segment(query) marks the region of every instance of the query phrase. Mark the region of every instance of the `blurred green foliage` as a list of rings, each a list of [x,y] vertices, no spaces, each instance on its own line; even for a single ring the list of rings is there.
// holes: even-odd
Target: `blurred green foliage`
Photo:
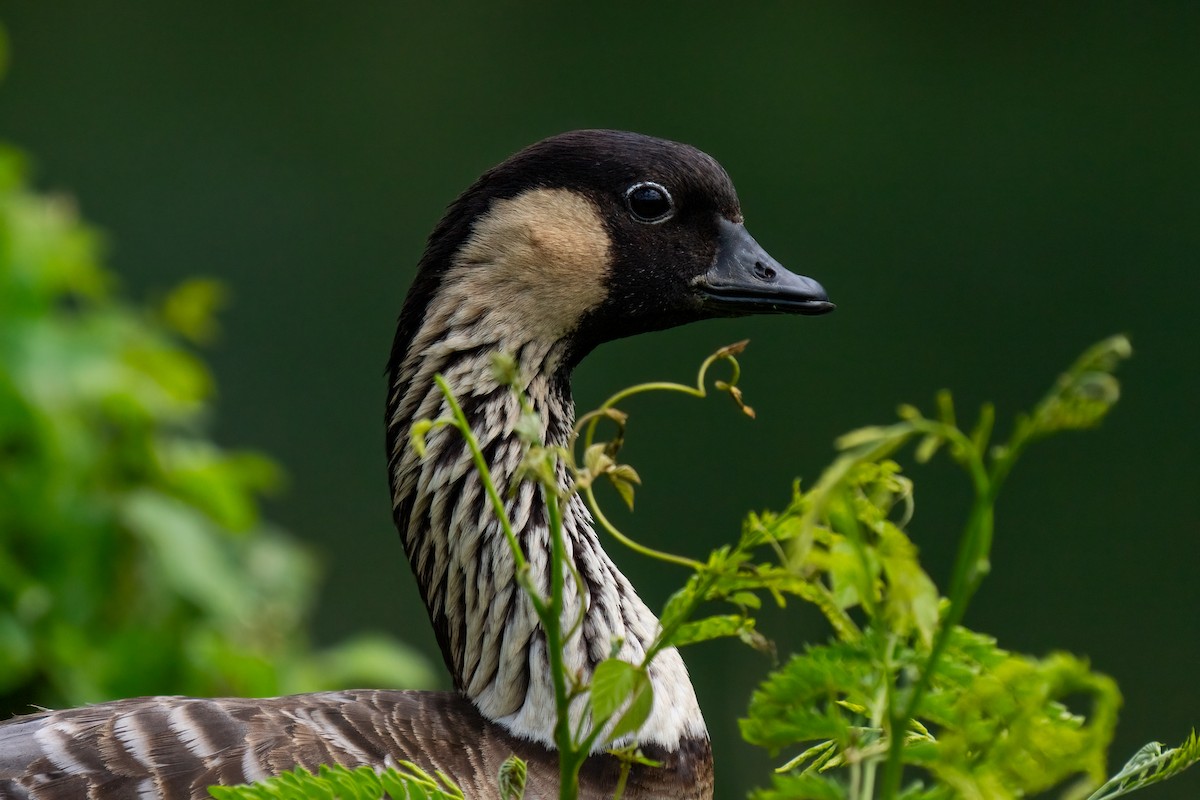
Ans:
[[[367,635],[319,652],[311,647],[303,630],[318,578],[314,558],[287,533],[261,518],[260,496],[282,484],[279,466],[259,453],[221,449],[205,435],[214,389],[212,376],[193,348],[212,338],[223,289],[212,281],[194,280],[181,285],[153,308],[133,307],[115,292],[115,278],[100,262],[101,236],[80,222],[69,198],[40,196],[25,188],[25,160],[13,149],[0,146],[0,715],[27,711],[32,703],[54,707],[149,693],[264,695],[345,687],[354,683],[422,688],[434,680],[425,660],[392,640]]]
[[[780,547],[788,573],[802,579],[807,590],[793,592],[823,611],[835,635],[825,644],[811,644],[766,679],[755,692],[741,728],[745,740],[773,752],[798,753],[776,771],[772,788],[753,792],[755,800],[903,798],[910,800],[1015,800],[1059,787],[1070,800],[1111,798],[1162,782],[1200,761],[1200,751],[1194,733],[1177,749],[1151,742],[1107,782],[1106,755],[1115,730],[1121,696],[1113,679],[1091,670],[1086,660],[1060,651],[1039,659],[1002,650],[993,638],[960,625],[974,593],[990,571],[996,500],[1017,460],[1030,444],[1060,432],[1097,426],[1121,395],[1114,369],[1133,352],[1125,336],[1113,336],[1088,349],[1055,383],[1031,413],[1018,415],[1007,442],[995,442],[995,407],[984,403],[970,432],[961,428],[950,392],[937,394],[937,413],[927,417],[914,406],[900,406],[898,423],[857,429],[838,439],[842,452],[808,492],[797,491],[785,512],[750,516],[737,554],[748,543],[766,542]],[[955,569],[944,597],[918,561],[916,546],[905,530],[914,513],[914,486],[890,457],[911,442],[920,463],[944,451],[969,476],[975,495],[960,541]]]

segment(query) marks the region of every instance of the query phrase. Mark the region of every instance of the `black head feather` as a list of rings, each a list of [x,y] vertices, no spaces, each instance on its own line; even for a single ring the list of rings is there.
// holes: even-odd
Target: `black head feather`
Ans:
[[[715,159],[689,145],[624,131],[580,130],[554,136],[529,146],[487,172],[452,203],[431,234],[415,280],[402,309],[389,363],[393,371],[403,359],[458,250],[470,235],[473,222],[484,215],[495,201],[514,197],[532,189],[568,189],[594,201],[614,243],[613,268],[608,301],[582,322],[571,350],[575,362],[600,342],[647,330],[669,327],[704,315],[685,303],[683,309],[664,289],[660,270],[682,262],[699,266],[711,261],[716,249],[717,217],[740,223],[739,203],[730,177]],[[651,181],[669,189],[677,212],[670,225],[649,227],[632,220],[624,203],[627,190],[638,181]]]

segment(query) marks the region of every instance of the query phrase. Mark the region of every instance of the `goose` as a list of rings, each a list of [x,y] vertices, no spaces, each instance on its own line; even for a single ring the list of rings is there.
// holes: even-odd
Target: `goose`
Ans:
[[[462,436],[445,427],[430,433],[423,458],[408,443],[413,421],[445,416],[449,407],[432,379],[443,374],[472,426],[531,568],[532,581],[544,592],[550,583],[548,512],[535,485],[517,475],[523,447],[515,432],[521,402],[491,369],[492,353],[511,354],[549,445],[566,445],[575,419],[570,383],[573,368],[600,343],[707,318],[762,313],[822,314],[834,308],[820,284],[781,267],[747,232],[731,180],[716,160],[691,146],[628,132],[583,129],[533,143],[487,172],[453,202],[432,232],[401,311],[387,370],[386,449],[394,519],[455,687],[453,691],[346,690],[266,699],[147,697],[19,716],[0,723],[0,800],[205,798],[207,785],[249,783],[298,766],[314,769],[322,764],[386,766],[405,760],[448,775],[474,800],[498,799],[497,770],[513,753],[528,762],[526,798],[558,797],[558,768],[553,736],[556,712],[544,632],[516,579],[512,556]],[[565,549],[581,580],[565,582],[563,620],[583,619],[563,644],[564,664],[586,680],[597,663],[613,654],[636,664],[656,635],[658,620],[603,549],[584,505],[576,495],[562,508]],[[660,766],[634,765],[625,790],[625,798],[711,798],[714,770],[707,729],[683,660],[675,649],[662,651],[648,667],[654,706],[635,740]],[[580,797],[612,798],[620,770],[618,759],[599,748],[583,765]]]

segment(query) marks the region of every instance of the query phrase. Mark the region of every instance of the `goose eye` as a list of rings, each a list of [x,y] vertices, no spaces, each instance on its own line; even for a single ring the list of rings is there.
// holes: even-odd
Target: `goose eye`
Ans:
[[[670,217],[674,211],[672,199],[665,187],[653,182],[644,182],[633,185],[626,191],[626,203],[633,217],[640,222],[647,223],[656,223],[664,221]]]

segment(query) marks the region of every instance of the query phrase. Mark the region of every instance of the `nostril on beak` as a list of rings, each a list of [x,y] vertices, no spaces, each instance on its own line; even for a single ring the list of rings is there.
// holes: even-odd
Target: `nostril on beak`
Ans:
[[[755,261],[755,273],[758,278],[767,281],[773,281],[776,276],[776,271],[771,267],[762,263],[761,261]]]

